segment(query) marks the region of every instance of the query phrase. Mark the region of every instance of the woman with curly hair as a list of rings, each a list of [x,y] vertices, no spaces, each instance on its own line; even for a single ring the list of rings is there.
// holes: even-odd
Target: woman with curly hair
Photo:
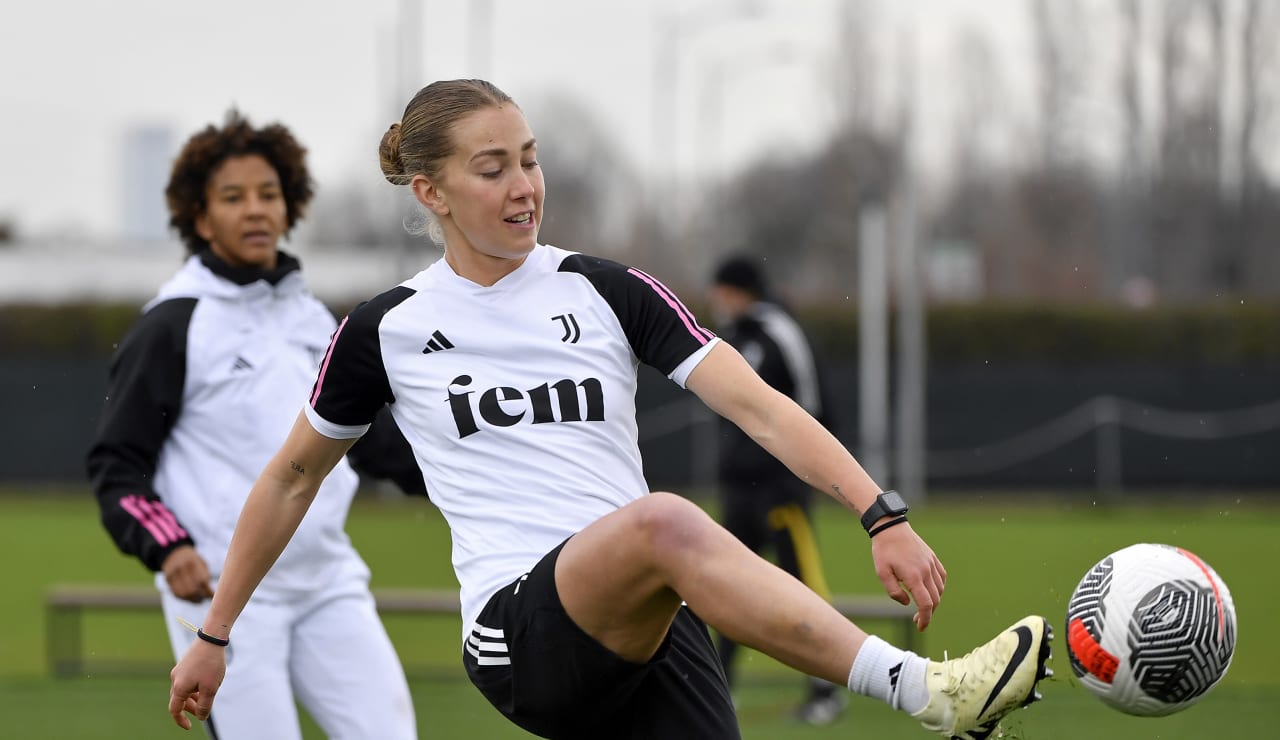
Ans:
[[[108,400],[87,462],[105,527],[119,549],[155,572],[172,650],[180,657],[198,636],[182,623],[202,624],[219,579],[237,518],[252,484],[289,431],[299,403],[304,402],[335,322],[329,310],[307,291],[297,259],[277,247],[303,215],[314,191],[303,148],[282,124],[257,128],[233,110],[220,127],[208,126],[191,137],[176,158],[166,193],[171,222],[190,254],[176,274],[165,283],[120,344],[111,365]],[[213,738],[301,738],[296,704],[300,702],[331,738],[415,738],[416,722],[403,669],[376,611],[367,568],[343,529],[359,478],[350,463],[342,459],[325,482],[325,502],[315,508],[243,614],[218,710],[205,725]],[[393,422],[385,418],[367,452],[361,459],[385,465],[365,468],[372,475],[395,478],[407,492],[425,492],[419,471],[399,476],[391,465],[409,451]]]

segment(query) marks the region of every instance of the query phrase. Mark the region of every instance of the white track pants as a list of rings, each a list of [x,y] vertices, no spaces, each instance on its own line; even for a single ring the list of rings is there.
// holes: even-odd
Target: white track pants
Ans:
[[[231,636],[226,677],[217,694],[207,731],[216,740],[300,740],[301,734],[295,701],[300,702],[329,738],[345,740],[415,740],[416,720],[404,671],[376,611],[374,600],[363,583],[349,583],[318,593],[304,595],[291,604],[252,599],[237,620]],[[163,608],[170,641],[176,657],[180,657],[197,636],[179,623],[178,616],[200,627],[210,602],[198,604],[180,600],[161,587]]]

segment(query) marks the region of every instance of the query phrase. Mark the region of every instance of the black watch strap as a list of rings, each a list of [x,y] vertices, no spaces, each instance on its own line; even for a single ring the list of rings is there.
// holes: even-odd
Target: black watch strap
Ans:
[[[878,520],[887,516],[897,516],[905,514],[909,509],[899,493],[893,490],[889,490],[878,495],[873,503],[862,515],[860,520],[864,530],[869,532]]]

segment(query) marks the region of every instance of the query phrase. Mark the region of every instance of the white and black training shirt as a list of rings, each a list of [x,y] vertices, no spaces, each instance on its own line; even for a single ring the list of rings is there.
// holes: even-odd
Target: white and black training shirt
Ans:
[[[718,340],[662,283],[637,269],[539,244],[519,268],[488,288],[457,276],[443,258],[399,286],[360,306],[341,322],[322,364],[306,412],[317,431],[334,439],[359,437],[386,403],[414,450],[432,498],[449,522],[453,540],[453,563],[461,588],[464,634],[468,634],[480,609],[493,592],[528,571],[545,553],[598,518],[648,493],[639,452],[635,403],[638,363],[649,364],[683,386],[690,372]]]
[[[182,268],[163,286],[122,341],[112,361],[107,402],[87,463],[105,526],[119,548],[156,572],[172,549],[192,542],[217,577],[245,498],[262,469],[284,441],[306,399],[336,323],[330,311],[306,289],[297,260],[282,252],[277,269],[270,271],[231,268],[207,251],[187,259]],[[343,460],[329,477],[298,532],[258,590],[266,598],[313,590],[345,574],[368,577],[344,530],[346,515],[357,486],[356,472]],[[395,426],[384,418],[369,441],[387,445]],[[394,455],[369,455],[374,460],[389,461]]]

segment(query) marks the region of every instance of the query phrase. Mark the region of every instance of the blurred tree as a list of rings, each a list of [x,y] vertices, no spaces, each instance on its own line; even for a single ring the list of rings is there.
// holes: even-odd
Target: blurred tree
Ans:
[[[994,151],[998,145],[996,138],[1001,124],[999,112],[1010,96],[1008,87],[1000,71],[998,59],[989,37],[979,27],[969,24],[960,30],[951,49],[955,64],[955,109],[950,139],[951,155],[951,169],[953,173],[983,173],[992,167],[995,158]]]
[[[1003,173],[995,166],[996,130],[1001,123],[1000,112],[1009,92],[999,71],[995,52],[989,39],[980,28],[970,25],[961,30],[950,50],[956,72],[955,121],[949,142],[951,182],[931,230],[941,242],[980,245],[983,268],[983,282],[1000,295],[1015,289],[1019,278],[1014,267],[1023,238],[1003,239],[997,237],[1009,224],[1009,204],[1002,189]]]
[[[1149,200],[1148,127],[1143,103],[1144,89],[1143,60],[1147,51],[1144,39],[1149,14],[1145,12],[1141,0],[1121,0],[1118,8],[1121,30],[1118,40],[1119,78],[1117,88],[1121,118],[1118,167],[1113,182],[1100,184],[1108,193],[1103,206],[1105,230],[1103,282],[1106,297],[1123,299],[1126,294],[1132,294],[1135,286],[1148,285],[1152,271],[1146,211]]]
[[[1244,265],[1240,288],[1245,293],[1280,296],[1280,290],[1274,276],[1280,275],[1280,251],[1275,246],[1275,235],[1280,227],[1280,198],[1273,181],[1269,182],[1262,158],[1268,150],[1274,151],[1276,134],[1275,115],[1280,106],[1280,81],[1277,77],[1277,63],[1280,59],[1280,49],[1274,41],[1280,37],[1280,6],[1272,0],[1246,0],[1239,34],[1241,91],[1240,126],[1237,137],[1240,177],[1236,215]]]
[[[1280,100],[1280,3],[1268,0],[1120,0],[1105,5],[1074,0],[1034,0],[1027,4],[1037,88],[1031,129],[1021,128],[1005,68],[981,25],[960,28],[950,49],[947,84],[955,99],[946,155],[948,179],[924,183],[922,200],[933,214],[920,233],[941,243],[971,245],[982,257],[984,286],[990,297],[1014,300],[1080,300],[1206,302],[1228,295],[1280,297],[1280,251],[1273,246],[1280,220],[1280,197],[1268,157],[1277,150],[1276,114]],[[894,116],[899,89],[877,0],[851,0],[838,5],[839,64],[831,79],[843,122],[824,149],[812,156],[759,162],[735,178],[708,186],[693,207],[698,210],[687,229],[673,224],[659,205],[626,220],[634,261],[672,275],[676,264],[700,278],[710,262],[730,251],[745,251],[771,258],[781,284],[806,301],[848,297],[856,280],[856,213],[864,203],[887,200],[895,185],[901,156]],[[1083,38],[1107,40],[1112,51],[1081,42]]]
[[[1194,299],[1212,291],[1232,290],[1239,277],[1238,263],[1230,255],[1234,240],[1223,241],[1221,169],[1221,105],[1218,91],[1224,75],[1221,5],[1213,0],[1169,0],[1161,4],[1163,15],[1159,33],[1160,86],[1159,91],[1162,124],[1152,208],[1153,272],[1162,294],[1178,300]]]
[[[883,26],[877,0],[849,0],[838,5],[836,67],[831,74],[832,93],[840,121],[830,141],[811,155],[765,158],[733,177],[710,185],[698,212],[685,231],[675,234],[672,245],[695,277],[694,287],[703,288],[712,265],[730,253],[750,253],[766,258],[771,276],[785,298],[796,304],[845,299],[854,294],[857,278],[857,214],[861,203],[887,201],[900,158],[890,119],[894,101],[886,98],[896,82],[884,78],[895,67],[882,63],[884,34],[876,30]]]
[[[589,108],[576,99],[562,93],[552,93],[528,103],[530,122],[538,136],[538,157],[543,169],[547,192],[546,214],[539,241],[617,259],[631,259],[630,250],[644,248],[630,240],[637,221],[638,205],[643,202],[643,184],[600,122],[595,119]]]
[[[838,33],[838,65],[833,76],[834,96],[843,118],[852,126],[862,128],[874,128],[885,104],[880,98],[883,92],[878,84],[877,72],[883,67],[878,63],[877,28],[884,23],[873,0],[846,0],[839,4]]]
[[[787,287],[787,299],[808,302],[824,299],[843,299],[853,294],[857,272],[856,230],[858,206],[868,202],[885,202],[892,187],[899,158],[897,147],[888,137],[873,131],[845,127],[826,148],[805,159],[777,159],[756,165],[726,185],[717,200],[725,205],[709,222],[711,230],[697,243],[713,245],[706,250],[713,259],[735,252],[764,256],[777,285]]]
[[[1246,201],[1263,185],[1265,176],[1260,159],[1263,152],[1263,130],[1277,106],[1278,98],[1275,68],[1280,54],[1274,42],[1280,32],[1280,8],[1269,0],[1246,0],[1243,21],[1240,28],[1241,120],[1237,143],[1241,174],[1241,197]]]
[[[1160,175],[1165,182],[1188,183],[1218,182],[1221,163],[1221,115],[1220,92],[1225,75],[1222,4],[1216,0],[1167,0],[1162,4],[1163,18],[1160,41],[1161,79],[1160,94],[1163,124],[1160,151]]]
[[[1276,71],[1277,46],[1269,41],[1280,36],[1280,4],[1259,0],[1226,3],[1215,0],[1123,0],[1095,14],[1080,14],[1082,3],[1036,0],[1028,5],[1038,73],[1038,104],[1033,135],[1039,157],[1014,159],[1011,170],[984,169],[975,140],[1003,113],[983,84],[998,90],[998,75],[986,68],[980,44],[972,36],[955,45],[953,70],[960,96],[951,143],[954,178],[937,212],[934,237],[949,243],[977,243],[983,256],[985,285],[992,298],[1080,299],[1206,301],[1230,294],[1279,296],[1280,288],[1269,276],[1280,272],[1280,252],[1273,245],[1280,201],[1263,157],[1274,148],[1276,134],[1271,117],[1280,94]],[[1090,146],[1094,153],[1115,152],[1111,162],[1086,158],[1086,138],[1110,123],[1117,124],[1115,146]],[[1079,43],[1082,23],[1098,38],[1116,29],[1116,54],[1109,56]],[[1110,77],[1115,93],[1101,95],[1087,83]],[[1113,119],[1098,120],[1094,111],[1117,111]]]
[[[971,173],[971,154],[953,153],[966,167],[959,170],[956,189],[940,213],[939,225],[947,230],[941,238],[977,241],[983,255],[984,283],[991,298],[1014,299],[1029,296],[1052,300],[1096,298],[1103,288],[1101,196],[1083,146],[1077,108],[1093,63],[1078,40],[1081,9],[1076,0],[1034,0],[1029,9],[1037,62],[1038,104],[1034,133],[1037,157],[1016,158],[1010,173]],[[958,121],[962,128],[978,124],[997,105],[984,105],[995,77],[975,40],[958,46],[961,89],[974,98],[967,103],[976,109]],[[957,135],[953,144],[965,148],[972,133]]]
[[[404,191],[382,183],[364,184],[365,177],[358,181],[353,179],[328,187],[319,187],[309,215],[309,229],[301,234],[307,236],[311,242],[323,247],[358,247],[388,250],[404,248],[409,240],[417,241],[421,238],[409,234],[405,227],[406,219],[412,216]]]
[[[1144,136],[1142,61],[1144,50],[1143,42],[1145,22],[1141,0],[1120,0],[1119,9],[1124,30],[1120,40],[1120,106],[1123,113],[1120,172],[1122,180],[1135,184],[1145,179],[1146,167]]]
[[[1079,43],[1079,24],[1083,16],[1078,0],[1034,0],[1030,7],[1039,82],[1039,115],[1040,153],[1046,166],[1052,170],[1075,163],[1081,153],[1075,138],[1079,129],[1073,118],[1073,106],[1083,87],[1091,66],[1086,46]]]

